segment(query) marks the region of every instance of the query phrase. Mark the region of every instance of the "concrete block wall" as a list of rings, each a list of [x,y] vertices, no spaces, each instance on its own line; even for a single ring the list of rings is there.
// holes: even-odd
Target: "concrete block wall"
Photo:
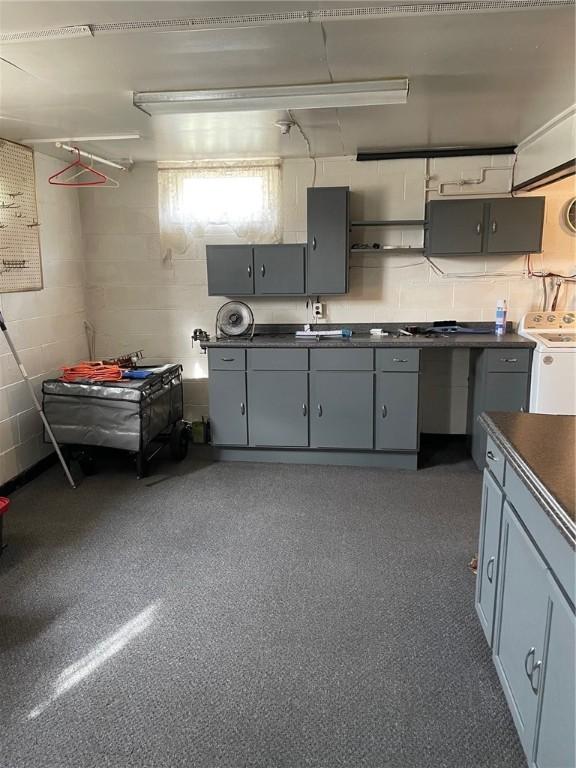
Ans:
[[[165,263],[160,249],[156,165],[139,163],[130,173],[122,177],[119,190],[83,190],[79,193],[85,257],[88,312],[97,332],[97,352],[99,357],[143,348],[150,360],[180,360],[184,364],[186,413],[189,419],[208,414],[207,359],[189,341],[194,328],[201,327],[213,334],[216,311],[226,299],[207,295],[205,249],[206,243],[242,242],[229,231],[193,240],[187,252]],[[443,270],[459,276],[441,277],[435,274],[419,252],[405,254],[352,254],[349,295],[324,298],[329,322],[430,321],[438,319],[492,320],[497,298],[508,298],[511,320],[518,321],[524,312],[539,306],[540,284],[523,276],[524,257],[450,258],[435,260]],[[397,218],[423,218],[427,187],[433,189],[444,181],[446,193],[470,192],[487,196],[508,194],[514,157],[449,158],[430,161],[419,160],[358,163],[350,156],[317,160],[317,186],[350,185],[352,219]],[[435,374],[433,365],[427,377],[436,402],[448,402],[447,417],[440,423],[436,406],[429,406],[423,416],[423,428],[432,431],[465,431],[467,357],[461,354],[448,361],[451,374],[448,382]],[[308,159],[285,160],[282,171],[283,242],[306,241],[306,189],[312,183],[313,163]],[[311,318],[304,298],[250,298],[257,322],[305,322]],[[352,242],[421,246],[422,228],[353,229]],[[458,181],[480,178],[486,167],[484,183],[459,186]],[[565,267],[570,260],[568,255],[560,257]]]
[[[35,159],[39,229],[43,268],[44,288],[40,291],[1,294],[0,305],[11,335],[39,396],[42,380],[59,374],[59,366],[87,357],[88,351],[83,323],[86,318],[82,240],[78,196],[77,191],[50,186],[46,181],[49,175],[62,167],[62,162],[37,153]],[[0,334],[0,484],[9,480],[36,463],[51,451],[43,442],[41,421],[33,405],[30,395],[2,334]]]

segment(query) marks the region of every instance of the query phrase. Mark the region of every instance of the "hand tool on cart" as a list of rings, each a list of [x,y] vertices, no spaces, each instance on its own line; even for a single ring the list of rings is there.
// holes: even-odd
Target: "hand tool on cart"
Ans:
[[[74,481],[47,419],[37,397],[32,384],[28,377],[27,373],[16,349],[8,332],[4,318],[0,310],[0,329],[3,333],[21,374],[22,378],[26,382],[36,409],[40,416],[47,434],[52,444],[68,480],[72,488],[75,489],[76,485]]]

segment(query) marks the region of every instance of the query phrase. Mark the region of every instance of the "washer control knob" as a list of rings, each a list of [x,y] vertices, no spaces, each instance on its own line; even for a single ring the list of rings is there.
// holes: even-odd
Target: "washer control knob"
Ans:
[[[547,355],[543,357],[543,363],[546,365],[550,365],[554,362],[554,358],[550,355]]]
[[[576,318],[575,318],[574,314],[570,313],[568,313],[563,316],[562,321],[563,323],[568,324],[574,323]]]

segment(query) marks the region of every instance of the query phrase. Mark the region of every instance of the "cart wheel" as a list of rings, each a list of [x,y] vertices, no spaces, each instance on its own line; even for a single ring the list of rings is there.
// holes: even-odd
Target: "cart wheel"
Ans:
[[[177,421],[174,425],[170,434],[170,448],[171,458],[176,461],[181,461],[186,457],[188,452],[189,436],[187,425],[182,421]]]
[[[144,453],[145,452],[138,452],[136,456],[136,461],[137,479],[141,479],[145,478],[148,474],[148,462]]]

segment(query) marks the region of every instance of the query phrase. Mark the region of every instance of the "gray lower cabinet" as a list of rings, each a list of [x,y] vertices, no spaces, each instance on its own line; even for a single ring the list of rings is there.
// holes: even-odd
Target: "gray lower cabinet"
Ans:
[[[537,722],[538,698],[544,671],[542,667],[545,656],[546,629],[549,606],[549,592],[546,566],[509,504],[505,501],[503,511],[501,547],[499,605],[493,650],[495,666],[502,685],[522,744],[527,755],[531,756]]]
[[[496,592],[498,575],[500,537],[503,497],[503,492],[489,471],[485,468],[484,473],[481,516],[475,603],[476,611],[488,643],[492,646]]]
[[[262,295],[303,294],[305,290],[305,245],[262,245],[254,246],[255,295]]]
[[[376,377],[375,420],[375,448],[381,450],[417,450],[418,444],[418,394],[419,380],[418,373],[412,372],[377,372]]]
[[[534,763],[537,768],[564,768],[564,766],[576,766],[576,748],[575,727],[576,719],[575,692],[576,670],[576,623],[575,614],[548,573],[549,592],[551,601],[549,632],[545,662],[545,675],[543,683],[541,714],[535,749]]]
[[[508,348],[484,350],[474,358],[471,380],[472,393],[470,398],[468,431],[470,435],[472,456],[478,468],[483,469],[486,449],[486,433],[476,420],[483,411],[517,411],[528,410],[531,357],[531,350]]]
[[[248,442],[246,380],[246,374],[244,370],[218,370],[210,369],[209,381],[210,419],[212,441],[213,445],[223,445],[246,446]]]
[[[308,447],[308,375],[306,371],[266,371],[256,370],[248,372],[248,407],[249,445],[256,447]]]
[[[374,374],[370,371],[338,371],[323,370],[310,372],[310,446],[317,448],[363,449],[369,450],[373,448],[373,400]]]
[[[210,245],[206,246],[208,295],[237,296],[254,295],[253,253],[251,245]]]

